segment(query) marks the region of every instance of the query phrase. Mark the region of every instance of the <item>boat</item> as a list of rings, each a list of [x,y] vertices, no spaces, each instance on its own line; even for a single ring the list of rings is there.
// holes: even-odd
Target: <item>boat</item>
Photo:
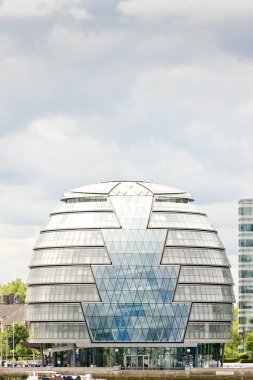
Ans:
[[[92,376],[92,374],[80,375],[63,375],[54,371],[48,370],[43,371],[39,371],[33,370],[34,371],[29,371],[28,374],[27,380],[58,380],[56,379],[65,380],[95,380]],[[105,379],[95,379],[98,380],[107,380]]]

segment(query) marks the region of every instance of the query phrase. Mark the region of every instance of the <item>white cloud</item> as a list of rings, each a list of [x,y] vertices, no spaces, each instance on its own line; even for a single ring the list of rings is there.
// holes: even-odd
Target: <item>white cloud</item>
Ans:
[[[73,18],[80,21],[83,20],[92,19],[93,17],[82,5],[82,0],[10,0],[0,0],[0,18],[26,19],[29,18],[39,18],[49,16],[59,12],[69,11],[69,12]]]
[[[70,13],[73,17],[74,19],[78,21],[89,20],[94,19],[94,16],[93,16],[86,11],[83,7],[74,7],[70,9]]]
[[[63,6],[66,1],[62,0],[10,0],[12,1],[6,0],[1,0],[0,5],[0,18],[18,18],[41,17],[46,16],[60,10]]]
[[[241,19],[251,20],[253,16],[253,5],[251,0],[241,0],[239,4],[237,0],[207,0],[203,2],[202,0],[155,0],[157,1],[149,0],[120,0],[117,7],[119,11],[128,16],[139,16],[153,18],[158,16],[162,18],[165,17],[169,17],[172,22],[178,22],[186,24],[189,23],[198,23],[207,25],[209,23],[226,20],[233,21],[237,21]]]

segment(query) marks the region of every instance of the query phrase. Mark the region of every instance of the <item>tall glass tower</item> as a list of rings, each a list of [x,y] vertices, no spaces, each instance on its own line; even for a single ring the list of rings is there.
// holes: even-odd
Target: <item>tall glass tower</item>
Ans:
[[[245,333],[253,330],[253,199],[243,199],[239,201],[239,332],[242,336],[243,340],[241,349],[243,350]]]
[[[215,229],[209,222],[205,213],[193,204],[193,198],[185,191],[152,183],[116,181],[86,186],[69,191],[64,196],[61,203],[51,214],[49,220],[42,229],[35,247],[31,263],[27,296],[31,342],[60,345],[73,344],[78,348],[79,362],[84,364],[111,365],[113,352],[123,366],[137,368],[164,368],[179,367],[190,361],[195,365],[202,365],[207,356],[218,359],[222,344],[231,341],[231,326],[234,297],[230,267],[224,248]]]

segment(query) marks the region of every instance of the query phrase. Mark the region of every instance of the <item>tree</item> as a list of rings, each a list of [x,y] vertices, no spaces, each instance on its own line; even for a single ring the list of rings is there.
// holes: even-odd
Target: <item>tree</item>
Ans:
[[[252,355],[253,351],[253,331],[249,331],[251,332],[247,332],[245,340],[245,348],[246,350],[251,352]]]
[[[25,300],[27,288],[27,286],[20,278],[16,278],[16,279],[7,284],[1,285],[0,286],[0,296],[9,295],[9,294],[13,294],[19,298],[20,300],[20,301],[24,302]]]
[[[232,334],[233,342],[225,345],[225,357],[236,358],[237,358],[238,354],[238,348],[242,340],[242,338],[241,336],[238,332],[238,307],[236,306],[234,310],[235,318],[232,325]]]
[[[16,346],[22,342],[27,342],[29,337],[29,333],[27,328],[23,325],[18,323],[16,324],[14,324],[14,329],[13,326],[9,326],[7,332],[7,336],[9,347],[12,347],[13,349],[13,329],[14,331],[14,348],[16,348]]]

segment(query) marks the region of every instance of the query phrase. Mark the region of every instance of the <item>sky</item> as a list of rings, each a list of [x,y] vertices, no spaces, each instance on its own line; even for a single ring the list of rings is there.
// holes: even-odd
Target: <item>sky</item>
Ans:
[[[101,181],[120,180],[144,180],[180,188],[190,192],[217,230],[227,250],[236,284],[237,280],[237,203],[240,198],[253,197],[252,154],[253,138],[253,51],[252,46],[253,24],[253,0],[26,0],[0,0],[0,240],[1,284],[18,277],[26,281],[33,248],[41,228],[65,191],[76,187]]]

